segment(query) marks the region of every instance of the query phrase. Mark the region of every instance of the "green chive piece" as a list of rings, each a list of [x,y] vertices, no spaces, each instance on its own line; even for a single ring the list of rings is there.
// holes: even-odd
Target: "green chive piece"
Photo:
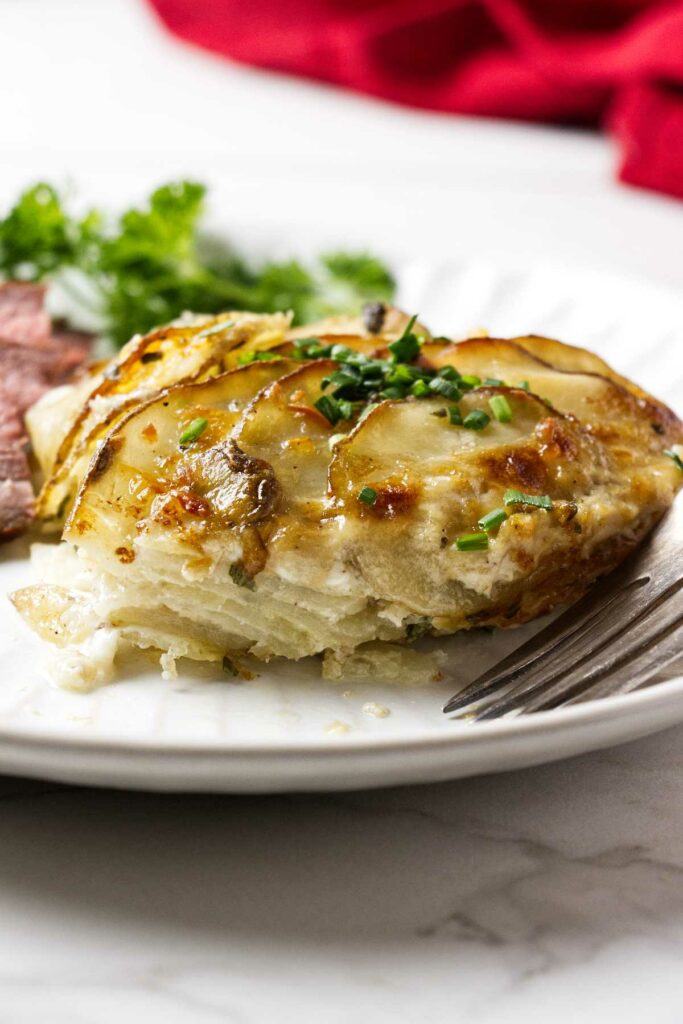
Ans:
[[[464,417],[463,426],[468,429],[477,430],[482,430],[489,424],[490,418],[487,413],[482,410],[473,410]]]
[[[670,449],[665,449],[664,454],[671,458],[679,470],[683,471],[683,460],[677,453]]]
[[[343,417],[340,407],[340,403],[332,397],[323,395],[314,403],[314,407],[334,426]]]
[[[495,395],[490,398],[488,403],[496,420],[505,423],[512,421],[512,410],[506,397],[502,395]]]
[[[494,378],[486,378],[482,381],[484,386],[501,386],[505,383],[502,380]]]
[[[508,489],[504,495],[504,506],[517,505],[524,505],[549,510],[553,510],[553,503],[551,499],[548,495],[534,495],[512,489]]]
[[[530,385],[528,380],[523,380],[519,382],[518,387],[526,391],[530,391]]]
[[[255,590],[255,585],[253,577],[244,567],[240,562],[235,562],[230,565],[229,572],[230,577],[236,585],[251,590]]]
[[[457,401],[462,397],[462,393],[456,383],[445,379],[441,377],[434,377],[428,385],[431,392],[452,400]]]
[[[458,382],[460,387],[466,390],[470,390],[480,385],[481,385],[481,378],[476,375],[463,375]]]
[[[417,315],[414,315],[409,321],[400,337],[389,345],[388,348],[392,355],[394,362],[409,362],[416,358],[420,350],[420,342],[412,332],[413,327],[417,319]]]
[[[455,425],[459,426],[463,425],[463,419],[459,408],[456,404],[449,407],[448,412],[449,418],[451,425]]]
[[[256,361],[269,361],[281,358],[278,353],[269,352],[267,351],[259,352],[251,351],[253,352],[244,353],[238,356],[237,363],[242,366],[250,364]]]
[[[488,533],[498,528],[507,518],[507,514],[504,508],[498,508],[486,514],[478,520],[478,525],[480,529]]]
[[[341,420],[347,420],[352,417],[357,406],[356,403],[344,399],[337,400],[337,403]]]
[[[424,380],[418,378],[410,388],[410,392],[414,397],[420,398],[430,394],[430,388]]]
[[[192,443],[199,438],[208,426],[208,419],[201,417],[193,420],[180,436],[179,441],[181,445]]]
[[[295,349],[304,349],[308,348],[313,345],[320,346],[320,339],[313,337],[308,337],[306,338],[301,338],[295,339],[294,344]]]
[[[370,487],[367,486],[362,488],[358,495],[358,500],[369,506],[373,505],[375,503],[377,496],[377,492]]]
[[[458,550],[463,551],[469,551],[486,550],[489,545],[489,538],[487,532],[474,532],[476,533],[465,534],[456,538],[455,544]]]
[[[440,368],[438,371],[437,375],[442,378],[451,381],[457,381],[461,376],[455,367],[448,365]]]

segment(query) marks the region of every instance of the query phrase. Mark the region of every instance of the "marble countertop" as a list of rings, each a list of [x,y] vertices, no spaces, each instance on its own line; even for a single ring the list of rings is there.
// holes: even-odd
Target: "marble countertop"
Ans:
[[[79,789],[8,779],[0,780],[0,1020],[9,1024],[120,1024],[121,1020],[190,1024],[223,1020],[240,1024],[460,1024],[571,1024],[575,1021],[676,1024],[683,1019],[683,729],[632,744],[542,768],[434,786],[340,795],[259,798],[166,796]],[[340,243],[362,238],[362,226],[353,222],[354,195],[374,181],[385,224],[382,247],[420,244],[481,254],[551,256],[683,284],[683,205],[619,187],[613,181],[614,154],[607,142],[587,134],[423,115],[232,66],[167,40],[139,0],[0,0],[3,95],[2,202],[30,179],[75,177],[100,201],[112,186],[111,153],[127,154],[132,198],[163,177],[186,172],[235,190],[235,231],[287,225],[286,189],[306,191],[308,220]],[[402,159],[402,174],[425,182],[420,208],[402,205],[395,154]],[[309,185],[307,167],[328,168],[335,199]]]
[[[536,769],[433,786],[340,795],[269,797],[164,796],[75,789],[5,779],[0,800],[0,1016],[4,1022],[116,1024],[125,1019],[180,1024],[221,1021],[239,1024],[387,1022],[478,1022],[482,1024],[591,1021],[672,1024],[681,1020],[683,935],[683,731],[679,728],[634,744]]]

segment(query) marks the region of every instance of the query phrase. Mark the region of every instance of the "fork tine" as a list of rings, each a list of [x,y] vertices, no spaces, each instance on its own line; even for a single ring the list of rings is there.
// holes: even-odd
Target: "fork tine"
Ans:
[[[625,638],[625,643],[634,643],[634,630],[671,596],[676,593],[681,584],[676,583],[653,601],[647,601],[647,595],[653,588],[642,588],[642,580],[636,580],[624,591],[615,595],[619,600],[603,607],[601,613],[590,620],[590,629],[583,631],[568,642],[561,643],[552,652],[552,661],[538,662],[519,674],[513,684],[497,696],[480,717],[491,718],[522,707],[529,708],[546,695],[563,694],[567,687],[567,678],[582,680],[601,657],[607,657],[609,652],[620,639]],[[617,614],[612,617],[611,613],[614,603],[618,604]],[[644,594],[646,599],[645,607],[641,608],[640,599]]]
[[[614,676],[628,666],[628,676],[631,677],[631,665],[637,662],[642,673],[649,652],[661,643],[666,644],[670,635],[680,654],[680,638],[675,635],[683,621],[683,594],[680,583],[669,589],[661,600],[650,606],[641,614],[636,622],[628,625],[628,635],[624,638],[623,633],[611,640],[583,659],[569,672],[555,673],[548,679],[535,680],[520,692],[507,693],[499,700],[488,706],[476,716],[476,720],[491,720],[516,709],[530,713],[556,707],[581,694],[595,684],[605,681],[605,692],[614,692]],[[659,617],[656,630],[652,629],[652,618],[656,613]]]
[[[615,686],[615,675],[624,664],[604,675],[592,685],[574,697],[562,702],[562,706],[598,699],[608,696],[628,693],[640,687],[660,671],[680,657],[682,642],[680,632],[683,620],[679,620],[670,632],[661,634],[657,641],[646,649],[628,664],[628,674],[622,676]]]
[[[474,716],[477,720],[493,718],[514,710],[532,711],[580,699],[585,690],[593,696],[614,692],[627,692],[652,676],[647,666],[647,646],[657,645],[658,657],[665,658],[667,664],[681,653],[678,631],[683,582],[680,567],[680,556],[683,522],[683,491],[654,531],[640,548],[615,571],[594,585],[586,596],[534,637],[451,698],[443,708],[447,714],[473,704],[485,704]],[[617,678],[627,662],[639,667],[632,685]],[[652,617],[663,605],[664,613],[653,624]],[[545,661],[552,654],[552,662]]]
[[[589,593],[546,627],[452,697],[443,708],[444,713],[450,713],[482,700],[497,692],[503,687],[515,681],[522,672],[530,669],[552,652],[557,653],[565,645],[581,637],[593,626],[596,619],[604,617],[614,604],[622,598],[623,592],[612,593],[602,606],[599,601],[607,589],[610,593],[614,585],[614,574],[595,585]]]

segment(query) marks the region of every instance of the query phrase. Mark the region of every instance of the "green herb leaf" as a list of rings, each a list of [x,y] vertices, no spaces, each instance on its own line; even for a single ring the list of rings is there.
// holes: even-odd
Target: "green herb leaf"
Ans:
[[[512,421],[512,410],[506,397],[502,395],[495,395],[490,398],[488,403],[494,416],[497,421],[505,423]]]
[[[358,495],[358,500],[370,506],[375,503],[377,496],[377,492],[370,487],[367,486],[362,488]]]
[[[554,504],[548,495],[533,495],[513,489],[507,489],[504,495],[504,506],[519,505],[529,506],[546,510],[552,510]]]
[[[313,405],[333,426],[343,418],[342,411],[340,408],[340,404],[334,397],[322,395]]]
[[[200,417],[193,420],[185,430],[180,434],[179,443],[182,445],[192,443],[200,437],[206,429],[208,425],[208,419]]]
[[[449,381],[459,381],[461,376],[455,367],[449,365],[441,367],[437,372],[437,376]]]
[[[81,219],[73,216],[55,187],[42,182],[25,191],[0,223],[0,276],[26,280],[49,280],[64,271],[80,273],[88,290],[79,287],[82,308],[87,305],[90,320],[99,319],[102,331],[119,344],[179,316],[185,310],[211,314],[231,307],[263,312],[292,308],[297,322],[339,313],[355,313],[369,300],[391,301],[396,286],[392,276],[384,264],[367,253],[328,253],[309,268],[293,261],[252,266],[223,243],[199,235],[206,188],[197,182],[179,180],[156,189],[142,207],[129,209],[114,223],[94,210]]]
[[[417,315],[413,315],[406,326],[401,336],[395,341],[390,344],[388,348],[395,362],[411,362],[419,354],[420,348],[420,343],[416,336],[412,333],[412,329],[417,319]]]
[[[429,382],[429,387],[433,394],[437,394],[452,400],[457,401],[462,397],[462,393],[456,383],[437,376]]]
[[[428,384],[423,379],[417,379],[411,387],[410,392],[414,397],[420,398],[430,394],[430,389]]]
[[[238,355],[237,360],[238,365],[242,366],[250,364],[257,361],[269,361],[281,358],[281,356],[277,353],[266,351],[256,352],[258,351],[252,351]]]
[[[468,429],[477,430],[482,430],[489,424],[490,418],[487,413],[482,410],[473,410],[464,417],[463,422],[463,426]]]
[[[229,572],[230,577],[236,585],[253,591],[255,587],[254,577],[249,573],[240,562],[235,562],[230,565]]]
[[[480,529],[486,532],[490,532],[498,528],[507,518],[507,513],[502,507],[491,511],[478,520],[478,525]]]
[[[487,532],[474,532],[476,533],[465,534],[456,538],[455,546],[461,551],[471,551],[486,550],[489,545],[489,538]]]

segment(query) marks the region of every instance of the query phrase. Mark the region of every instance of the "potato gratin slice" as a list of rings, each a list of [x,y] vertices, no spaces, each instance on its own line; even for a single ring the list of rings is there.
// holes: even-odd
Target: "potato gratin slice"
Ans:
[[[242,671],[241,656],[299,658],[324,652],[338,674],[345,658],[390,642],[394,653],[424,634],[441,635],[474,626],[515,626],[581,596],[594,579],[615,567],[659,520],[683,480],[682,425],[673,413],[586,351],[541,337],[438,339],[398,310],[372,306],[361,320],[340,318],[292,331],[286,315],[262,316],[240,312],[178,323],[131,342],[104,370],[75,386],[47,396],[30,411],[28,427],[46,479],[38,512],[47,530],[67,517],[60,545],[34,545],[33,554],[42,582],[13,594],[13,602],[37,633],[62,649],[61,680],[70,686],[91,686],[108,679],[121,642],[160,650],[166,675],[178,657],[223,662],[228,670]]]

